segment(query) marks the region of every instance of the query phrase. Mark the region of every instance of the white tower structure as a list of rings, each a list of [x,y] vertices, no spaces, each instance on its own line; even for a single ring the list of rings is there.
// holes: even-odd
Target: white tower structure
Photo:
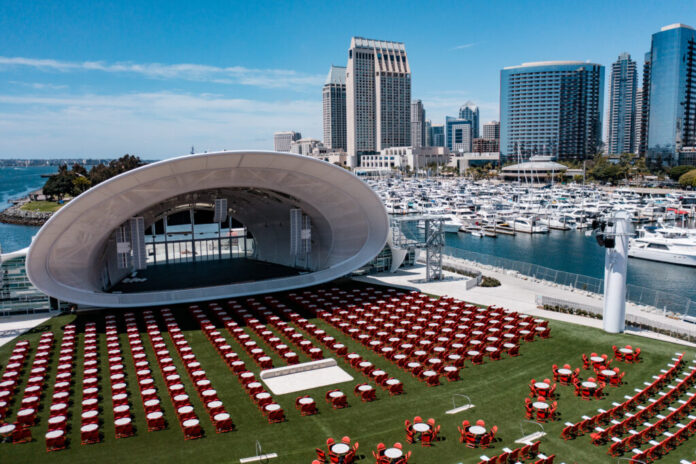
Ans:
[[[628,258],[628,245],[629,231],[628,212],[617,212],[613,219],[613,225],[608,224],[605,230],[605,244],[614,237],[614,247],[607,246],[605,258],[604,294],[603,329],[610,333],[622,333],[625,329],[626,281]]]

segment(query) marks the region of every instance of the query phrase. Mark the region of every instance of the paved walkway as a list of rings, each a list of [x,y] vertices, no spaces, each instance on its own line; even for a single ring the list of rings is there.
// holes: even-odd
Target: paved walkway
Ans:
[[[602,328],[602,320],[544,310],[537,306],[536,295],[544,295],[602,308],[603,304],[600,296],[576,290],[571,291],[563,287],[550,285],[546,282],[520,277],[512,273],[497,272],[486,269],[484,275],[497,278],[502,284],[498,287],[475,287],[467,291],[463,276],[445,271],[445,281],[425,282],[425,266],[418,265],[411,268],[402,269],[395,273],[386,273],[356,278],[358,280],[408,288],[436,295],[446,295],[474,303],[485,305],[495,304],[524,313],[549,319],[563,321],[590,327]],[[696,347],[696,344],[653,332],[630,329],[625,332],[688,346]],[[637,306],[627,303],[626,311],[657,320],[675,322],[660,315],[639,310]]]
[[[0,346],[3,346],[14,338],[42,324],[52,317],[53,315],[46,313],[31,315],[33,314],[24,315],[8,316],[0,318]]]

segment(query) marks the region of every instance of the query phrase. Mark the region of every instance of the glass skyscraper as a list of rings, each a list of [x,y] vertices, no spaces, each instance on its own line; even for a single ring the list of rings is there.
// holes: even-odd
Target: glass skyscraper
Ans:
[[[662,28],[660,32],[653,34],[650,56],[650,76],[647,139],[647,154],[648,162],[653,165],[676,165],[684,163],[693,164],[692,154],[686,157],[689,159],[680,160],[680,153],[684,148],[696,146],[696,31],[691,27],[681,24],[673,24]]]
[[[479,138],[479,128],[480,124],[479,115],[479,110],[478,106],[471,101],[467,101],[464,105],[460,107],[459,114],[459,119],[467,120],[471,121],[472,125],[472,138]]]
[[[628,53],[622,53],[616,62],[612,64],[610,81],[609,98],[609,109],[607,125],[608,130],[607,141],[609,154],[635,153],[637,149],[635,142],[637,74],[635,61],[633,61]]]
[[[500,147],[501,157],[513,157],[519,154],[525,158],[535,155],[545,155],[560,159],[585,159],[597,153],[601,142],[604,73],[604,67],[598,64],[574,61],[525,63],[519,66],[504,68],[501,73],[500,114],[501,136]]]

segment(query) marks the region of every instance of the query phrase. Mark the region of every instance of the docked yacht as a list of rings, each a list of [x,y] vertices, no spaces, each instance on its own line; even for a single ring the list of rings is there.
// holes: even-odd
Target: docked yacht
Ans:
[[[512,223],[513,228],[515,231],[529,233],[533,234],[538,233],[548,233],[549,231],[548,226],[540,224],[535,218],[529,217],[521,217],[516,217]]]
[[[628,257],[688,266],[696,266],[696,235],[691,231],[685,229],[673,228],[666,229],[652,228],[644,228],[638,230],[638,237],[629,239]]]

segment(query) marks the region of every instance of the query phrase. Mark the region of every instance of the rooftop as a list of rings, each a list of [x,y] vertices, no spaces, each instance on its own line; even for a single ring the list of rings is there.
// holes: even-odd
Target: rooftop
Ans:
[[[667,25],[661,28],[661,31],[665,31],[674,29],[683,28],[693,30],[694,28],[688,25],[680,23],[672,23],[674,24]]]
[[[511,69],[533,67],[551,66],[570,65],[595,65],[599,66],[599,64],[588,62],[590,61],[541,61],[537,62],[526,62],[519,65],[502,68],[505,69]]]
[[[346,67],[336,66],[332,65],[325,81],[325,85],[333,84],[346,85]]]

